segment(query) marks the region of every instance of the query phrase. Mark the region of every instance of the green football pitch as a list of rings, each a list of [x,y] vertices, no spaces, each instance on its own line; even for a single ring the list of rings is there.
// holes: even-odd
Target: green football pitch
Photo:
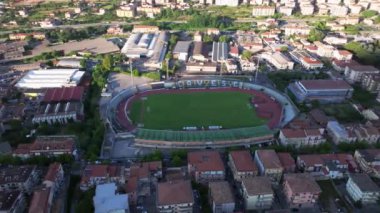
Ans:
[[[267,120],[257,117],[255,110],[250,102],[252,95],[237,92],[229,91],[227,92],[200,92],[176,94],[153,94],[133,102],[129,110],[129,116],[133,123],[148,129],[156,129],[161,130],[165,129],[180,130],[184,127],[191,127],[206,128],[209,126],[221,126],[224,128],[236,128],[258,126],[265,124]]]

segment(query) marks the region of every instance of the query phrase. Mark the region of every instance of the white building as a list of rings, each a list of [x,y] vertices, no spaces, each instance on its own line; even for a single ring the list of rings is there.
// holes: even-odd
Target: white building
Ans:
[[[144,69],[157,69],[162,68],[162,65],[165,58],[166,48],[167,50],[168,33],[162,31],[158,31],[154,33],[133,33],[128,39],[121,51],[121,53],[125,54],[127,57],[136,59],[139,58],[148,58],[144,63]]]
[[[187,61],[189,53],[190,46],[192,42],[190,41],[178,41],[175,47],[174,48],[173,53],[173,57],[179,59],[177,60]]]
[[[348,11],[348,7],[344,6],[337,5],[332,7],[331,7],[330,11],[330,15],[333,16],[343,17],[347,15],[349,10]]]
[[[114,212],[129,212],[128,198],[128,194],[117,194],[117,188],[115,183],[107,183],[109,184],[104,184],[96,186],[96,192],[94,198],[93,196],[93,201],[95,209],[95,213]]]
[[[380,196],[380,189],[372,180],[367,174],[349,174],[349,179],[346,184],[346,189],[351,198],[356,202],[360,200],[362,204],[376,204]]]
[[[293,12],[293,9],[295,8],[286,6],[281,6],[278,8],[278,12],[287,16],[291,16]]]
[[[300,5],[300,10],[302,15],[312,15],[314,13],[315,7],[314,5],[310,4],[303,4],[305,5]]]
[[[252,16],[273,16],[275,13],[275,7],[267,6],[257,6],[252,9]]]
[[[322,143],[326,142],[326,140],[324,136],[322,131],[318,129],[282,129],[280,130],[279,139],[282,145],[290,145],[298,148],[304,146],[311,146],[318,145]]]
[[[285,33],[286,36],[295,35],[308,35],[310,32],[310,27],[306,25],[289,24],[284,27]]]
[[[222,6],[238,6],[239,4],[239,0],[215,0],[215,5]]]
[[[289,69],[287,70],[292,70],[294,66],[294,62],[292,61],[287,57],[283,54],[279,52],[269,53],[270,52],[266,52],[262,54],[261,53],[261,58],[265,59],[267,61],[273,65],[276,69],[280,70],[284,70]]]
[[[77,69],[52,69],[44,70],[34,70],[30,71],[17,82],[15,86],[21,89],[38,89],[49,88],[64,87],[77,86],[80,82],[85,72],[81,71]]]
[[[209,197],[211,206],[214,213],[233,213],[235,208],[235,203],[233,193],[231,187],[227,181],[221,181],[217,182],[213,182],[209,183]]]
[[[264,176],[265,177],[253,177],[242,179],[242,192],[246,210],[258,210],[267,209],[271,208],[274,198],[274,194],[273,191],[271,187],[271,182],[269,178]]]
[[[343,125],[340,124],[336,121],[329,121],[326,128],[327,132],[331,138],[332,138],[333,142],[337,144],[343,142],[353,142],[357,141],[357,137],[354,134],[350,129],[346,129]]]
[[[350,66],[346,66],[345,70],[344,74],[347,80],[348,81],[353,83],[354,82],[361,82],[363,79],[364,74],[375,74],[380,73],[380,71],[376,68],[372,66],[364,65],[354,65]]]

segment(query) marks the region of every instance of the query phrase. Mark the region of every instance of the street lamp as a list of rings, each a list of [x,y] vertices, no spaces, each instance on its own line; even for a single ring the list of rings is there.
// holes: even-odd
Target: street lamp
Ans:
[[[130,69],[130,73],[132,82],[132,86],[134,86],[134,81],[133,72],[132,65],[133,61],[131,58],[129,61]]]

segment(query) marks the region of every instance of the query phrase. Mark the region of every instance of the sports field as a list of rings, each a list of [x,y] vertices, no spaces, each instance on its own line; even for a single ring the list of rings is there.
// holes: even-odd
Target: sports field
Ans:
[[[178,94],[179,93],[167,94],[151,94],[144,98],[136,100],[133,102],[129,110],[129,117],[135,125],[142,124],[144,128],[161,130],[163,129],[180,130],[184,127],[194,126],[199,128],[211,126],[221,126],[224,128],[236,128],[258,126],[265,124],[267,120],[257,117],[254,109],[250,103],[251,95],[233,91],[226,91],[222,92],[197,92]]]

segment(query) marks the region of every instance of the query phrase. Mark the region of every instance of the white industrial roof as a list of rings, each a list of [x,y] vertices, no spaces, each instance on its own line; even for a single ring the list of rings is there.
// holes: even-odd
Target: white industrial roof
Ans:
[[[106,184],[102,184],[97,186],[96,189],[96,193],[93,199],[95,209],[95,213],[100,213],[115,212],[117,211],[129,209],[128,202],[128,195],[126,194],[117,195],[116,192],[117,188],[115,184],[116,183],[110,183]]]
[[[83,76],[85,72],[81,71],[77,69],[50,69],[44,70],[34,70],[30,71],[17,82],[16,87],[20,88],[29,89],[33,89],[50,88],[68,86],[75,86],[80,83],[80,81]]]

